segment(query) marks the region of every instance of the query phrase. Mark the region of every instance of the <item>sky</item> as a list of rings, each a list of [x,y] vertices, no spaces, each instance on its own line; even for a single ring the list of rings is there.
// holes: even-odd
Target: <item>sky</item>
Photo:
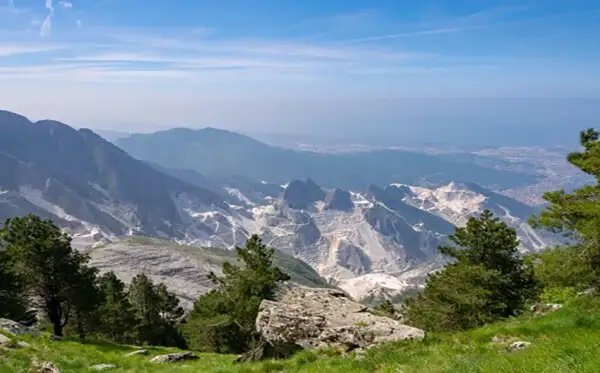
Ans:
[[[335,135],[343,133],[382,139],[421,139],[439,135],[459,141],[472,132],[482,142],[494,131],[494,140],[528,137],[542,138],[545,130],[556,129],[556,139],[594,125],[600,117],[600,7],[597,0],[541,0],[521,1],[471,0],[368,0],[252,0],[0,0],[0,107],[37,119],[53,118],[75,126],[130,131],[148,131],[176,126],[199,127],[210,126],[235,130]]]

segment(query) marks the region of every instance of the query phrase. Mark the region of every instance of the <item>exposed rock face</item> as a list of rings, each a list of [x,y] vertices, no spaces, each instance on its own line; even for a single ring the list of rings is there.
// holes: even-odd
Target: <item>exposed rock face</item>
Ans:
[[[27,335],[38,336],[40,331],[32,327],[28,327],[23,325],[19,323],[8,319],[0,318],[0,330],[3,330],[14,335]]]
[[[195,360],[199,358],[191,352],[185,352],[183,353],[175,353],[163,355],[156,356],[149,361],[152,363],[158,364],[167,363],[172,363],[182,361]]]
[[[256,327],[265,340],[274,344],[283,343],[294,343],[304,348],[316,348],[330,346],[345,346],[351,349],[371,347],[379,343],[414,339],[418,340],[423,339],[425,334],[423,330],[404,325],[392,319],[371,314],[368,308],[351,300],[346,294],[341,291],[332,289],[312,289],[292,284],[283,286],[278,301],[262,301],[256,321]]]

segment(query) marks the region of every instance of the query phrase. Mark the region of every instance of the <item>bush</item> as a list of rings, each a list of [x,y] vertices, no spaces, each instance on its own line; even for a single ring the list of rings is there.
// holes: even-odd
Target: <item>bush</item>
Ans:
[[[273,263],[275,250],[262,244],[257,235],[253,235],[243,248],[236,248],[236,253],[243,264],[242,268],[235,266],[230,263],[224,263],[223,268],[224,277],[219,277],[212,273],[208,276],[218,287],[214,290],[202,296],[195,302],[194,307],[188,318],[187,324],[181,328],[188,341],[189,347],[196,350],[223,353],[237,353],[246,351],[252,348],[257,340],[254,323],[257,316],[260,303],[265,299],[273,299],[278,282],[288,280],[289,276],[280,271]]]
[[[423,293],[405,302],[405,313],[408,323],[428,330],[445,331],[470,328],[498,319],[515,315],[523,311],[528,300],[537,298],[539,291],[532,269],[524,264],[517,251],[518,243],[516,232],[486,209],[479,218],[470,218],[465,228],[457,228],[455,234],[449,237],[456,246],[440,247],[440,252],[456,260],[438,273],[430,275]]]

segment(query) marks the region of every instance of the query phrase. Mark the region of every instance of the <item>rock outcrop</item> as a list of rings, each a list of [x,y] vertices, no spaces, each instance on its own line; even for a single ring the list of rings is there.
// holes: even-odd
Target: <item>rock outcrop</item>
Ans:
[[[32,373],[61,373],[60,369],[55,366],[52,362],[45,361],[41,361],[33,360],[30,367],[29,372]]]
[[[184,352],[182,353],[175,353],[163,355],[156,356],[149,361],[152,363],[158,364],[167,363],[171,363],[183,361],[195,360],[199,358],[191,352]]]
[[[126,354],[125,356],[127,357],[143,355],[147,355],[149,354],[148,350],[140,349],[142,350],[137,350]]]
[[[105,370],[117,368],[116,367],[114,364],[99,364],[90,367],[90,370],[101,371]]]
[[[0,318],[0,330],[3,330],[14,335],[28,335],[37,336],[41,333],[35,328],[26,326],[14,321],[8,319]]]
[[[281,290],[277,301],[264,300],[261,304],[256,321],[256,328],[265,340],[275,345],[293,343],[306,349],[333,346],[342,346],[348,349],[361,348],[368,348],[381,343],[405,340],[422,340],[425,334],[423,330],[404,325],[393,319],[372,314],[369,308],[353,301],[343,291],[332,289],[312,289],[293,284],[286,284]]]
[[[511,352],[516,352],[521,351],[531,346],[531,344],[530,342],[520,341],[516,341],[507,347],[506,351]]]
[[[3,346],[10,343],[11,341],[11,339],[2,334],[0,334],[0,346]]]

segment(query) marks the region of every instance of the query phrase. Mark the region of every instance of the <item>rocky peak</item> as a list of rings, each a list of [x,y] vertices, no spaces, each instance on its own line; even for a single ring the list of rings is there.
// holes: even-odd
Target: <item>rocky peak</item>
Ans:
[[[354,205],[351,199],[351,196],[349,192],[344,190],[336,189],[328,195],[326,201],[326,209],[345,211],[350,211],[353,209]]]
[[[305,180],[307,181],[295,180],[289,183],[283,195],[283,199],[288,206],[294,209],[303,209],[307,207],[309,203],[312,203],[317,201],[324,200],[326,196],[324,191],[313,181],[310,179]]]

